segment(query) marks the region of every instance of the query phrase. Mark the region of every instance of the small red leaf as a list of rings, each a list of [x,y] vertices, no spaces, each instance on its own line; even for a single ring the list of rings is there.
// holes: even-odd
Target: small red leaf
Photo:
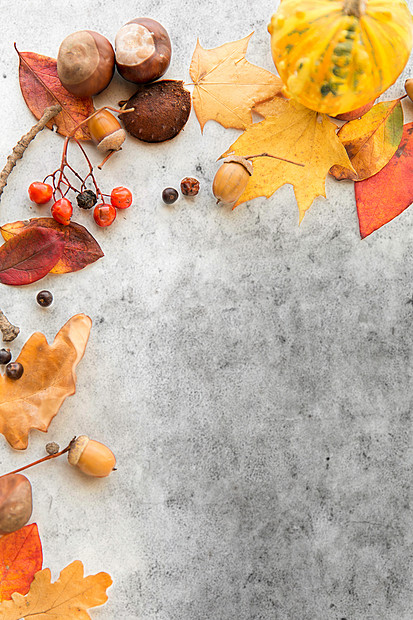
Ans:
[[[20,529],[13,533],[3,536],[0,540],[0,601],[11,599],[11,595],[15,592],[25,595],[29,591],[30,585],[33,580],[35,573],[41,570],[43,558],[42,553],[42,546],[39,536],[38,529],[36,524],[30,524]]]
[[[20,59],[19,74],[20,87],[24,98],[27,105],[36,118],[40,118],[47,107],[59,103],[62,107],[62,111],[50,121],[47,126],[51,129],[56,125],[58,133],[64,136],[69,136],[76,126],[94,112],[93,100],[89,97],[77,97],[66,90],[60,82],[57,72],[57,61],[52,58],[31,52],[20,52],[16,49]],[[86,124],[76,130],[75,138],[82,140],[91,140]]]
[[[413,123],[404,125],[402,138],[399,146],[395,154],[389,162],[380,172],[365,180],[355,183],[355,193],[361,237],[364,238],[399,215],[413,203]]]
[[[16,285],[30,284],[45,276],[54,266],[62,255],[64,247],[64,235],[60,232],[51,229],[41,228],[27,229],[3,244],[0,248],[0,280],[3,284]]]
[[[72,272],[80,270],[104,256],[104,254],[98,243],[85,227],[79,224],[72,222],[67,226],[61,225],[52,218],[32,218],[31,220],[19,221],[3,225],[1,228],[1,233],[6,241],[17,234],[21,234],[24,230],[41,227],[59,231],[63,234],[65,243],[63,253],[60,259],[50,272],[58,274]]]

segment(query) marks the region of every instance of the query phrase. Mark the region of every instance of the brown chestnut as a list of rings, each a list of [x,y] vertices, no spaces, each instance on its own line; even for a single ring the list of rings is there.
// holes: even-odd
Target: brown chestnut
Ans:
[[[18,474],[10,474],[0,477],[0,533],[1,535],[13,532],[24,526],[28,521],[32,513],[32,493],[30,481],[24,475]]]
[[[116,64],[118,71],[123,78],[133,83],[148,83],[160,78],[166,71],[170,63],[171,57],[171,43],[168,33],[160,23],[150,18],[137,18],[129,22],[118,31],[115,40],[115,46]]]
[[[68,35],[60,45],[57,61],[57,70],[60,81],[67,90],[75,95],[80,97],[93,96],[99,93],[107,87],[113,77],[115,64],[115,57],[112,45],[105,37],[96,32],[88,30],[83,30]]]

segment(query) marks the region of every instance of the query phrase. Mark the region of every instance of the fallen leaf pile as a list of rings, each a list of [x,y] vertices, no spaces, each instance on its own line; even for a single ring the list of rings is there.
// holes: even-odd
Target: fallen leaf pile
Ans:
[[[10,534],[0,537],[0,602],[11,599],[12,594],[16,592],[22,595],[27,594],[35,574],[42,568],[42,563],[43,559],[41,542],[39,536],[38,529],[36,524],[30,524]]]
[[[245,156],[266,153],[304,164],[304,167],[267,157],[260,157],[253,160],[254,171],[243,194],[238,201],[237,205],[259,196],[269,197],[280,187],[286,183],[293,185],[299,209],[301,221],[314,200],[319,195],[325,196],[325,179],[333,163],[347,168],[351,171],[352,167],[345,149],[335,133],[336,125],[325,115],[321,115],[295,102],[277,98],[259,105],[254,109],[266,120],[251,125],[221,157],[230,155]]]
[[[0,248],[0,282],[10,285],[18,285],[29,284],[40,279],[49,273],[60,274],[77,271],[94,262],[103,256],[103,252],[94,237],[81,224],[71,223],[67,226],[60,225],[52,218],[34,218],[29,220],[5,224],[0,229],[2,235],[6,242]]]
[[[270,99],[280,92],[282,87],[282,81],[272,73],[248,62],[245,56],[252,33],[246,37],[240,40],[228,43],[212,49],[204,49],[200,44],[198,39],[190,68],[190,75],[195,86],[193,94],[193,101],[194,109],[202,129],[208,120],[215,120],[226,128],[236,128],[243,129],[252,123],[252,109],[257,103]]]
[[[20,52],[16,49],[20,59],[19,72],[19,78],[22,94],[27,105],[36,118],[40,119],[46,108],[57,103],[61,105],[62,110],[47,126],[52,129],[53,125],[57,125],[57,132],[64,136],[70,135],[74,128],[94,112],[93,100],[89,97],[80,98],[70,93],[62,86],[57,73],[57,61],[52,58],[31,52]],[[91,140],[86,124],[76,130],[74,137],[81,140]]]
[[[4,375],[0,375],[0,431],[14,449],[27,449],[29,430],[36,429],[46,432],[53,418],[58,412],[66,397],[75,393],[76,379],[75,369],[82,358],[87,344],[92,323],[90,318],[82,313],[72,317],[60,330],[56,336],[53,344],[49,345],[44,335],[38,332],[33,334],[24,345],[16,361],[24,366],[24,375],[16,382]]]

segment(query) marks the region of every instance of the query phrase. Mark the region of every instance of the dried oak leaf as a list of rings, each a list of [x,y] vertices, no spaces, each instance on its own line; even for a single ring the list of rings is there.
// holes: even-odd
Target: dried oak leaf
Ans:
[[[43,559],[41,542],[39,536],[38,529],[36,524],[30,524],[12,533],[6,535],[0,538],[0,602],[6,600],[10,600],[13,593],[17,592],[23,595],[27,594],[35,574],[42,568],[42,563]]]
[[[22,94],[27,105],[36,118],[40,119],[46,107],[59,103],[63,110],[51,120],[47,125],[51,130],[56,124],[58,133],[64,136],[70,135],[77,125],[83,121],[94,112],[93,100],[89,97],[77,97],[66,90],[60,82],[57,72],[57,61],[52,58],[31,52],[19,52],[15,46],[20,61],[19,66],[19,78]],[[74,137],[80,140],[92,140],[86,124],[76,130]]]
[[[403,131],[403,112],[400,99],[392,101],[383,102],[376,105],[361,118],[347,123],[341,127],[337,135],[344,146],[355,170],[356,174],[341,166],[335,164],[329,172],[338,180],[347,179],[360,181],[372,176],[381,170],[392,158],[400,143]]]
[[[252,156],[265,153],[305,165],[303,167],[268,157],[260,157],[253,160],[254,169],[246,188],[235,206],[260,196],[269,197],[284,184],[289,183],[293,185],[298,205],[300,222],[317,196],[325,196],[325,179],[334,162],[352,168],[347,153],[335,133],[336,125],[325,115],[311,110],[292,100],[285,100],[278,97],[259,105],[254,109],[261,115],[266,117],[264,121],[254,124],[247,128],[222,157],[232,154],[239,156]]]
[[[193,105],[202,131],[207,120],[215,120],[226,128],[233,128],[244,129],[252,123],[252,107],[258,103],[270,99],[280,92],[283,85],[281,79],[270,72],[248,62],[245,57],[249,41],[253,33],[242,39],[227,43],[212,49],[203,49],[198,40],[190,66],[190,75],[195,87],[193,94]]]
[[[64,235],[64,246],[62,255],[50,272],[56,274],[60,274],[78,271],[101,258],[104,254],[98,243],[85,227],[79,224],[72,222],[67,226],[61,225],[52,218],[33,218],[33,219],[5,224],[0,228],[0,232],[6,241],[16,235],[21,233],[26,230],[34,230],[38,228],[52,229],[58,231]]]
[[[53,344],[49,345],[44,335],[38,332],[34,333],[24,345],[16,361],[24,366],[24,375],[18,380],[11,380],[5,375],[0,375],[0,431],[14,449],[27,449],[29,431],[34,428],[46,432],[53,418],[66,398],[75,393],[76,378],[75,369],[82,358],[86,347],[92,323],[91,319],[82,313],[72,317],[60,330],[54,340]]]
[[[91,618],[87,610],[105,603],[108,598],[106,590],[112,583],[112,579],[107,573],[101,572],[95,575],[84,577],[84,570],[82,562],[76,560],[62,570],[57,581],[52,584],[50,569],[45,569],[36,573],[28,593],[25,597],[18,593],[12,594],[12,600],[0,603],[0,616],[2,620],[18,620],[22,619],[53,620],[60,618],[67,620],[85,620]]]
[[[47,275],[60,259],[64,248],[64,234],[58,230],[39,228],[28,229],[8,240],[0,248],[0,282],[9,285],[24,285],[32,283]]]
[[[413,122],[404,125],[402,139],[396,152],[388,164],[375,175],[363,181],[355,183],[355,193],[361,238],[364,238],[399,215],[413,203]]]

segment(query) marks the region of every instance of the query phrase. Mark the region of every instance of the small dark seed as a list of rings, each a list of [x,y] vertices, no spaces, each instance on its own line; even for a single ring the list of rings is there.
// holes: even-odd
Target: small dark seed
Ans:
[[[17,362],[10,362],[6,367],[6,374],[9,379],[15,380],[20,379],[23,374],[24,370],[23,365]]]
[[[57,454],[60,450],[60,445],[54,442],[51,442],[46,444],[46,452],[50,455]]]
[[[43,307],[47,307],[51,305],[53,301],[53,296],[51,292],[46,290],[43,290],[38,293],[36,298],[39,305]]]
[[[0,365],[4,365],[9,363],[11,361],[12,357],[12,355],[9,349],[4,349],[4,348],[0,350]]]
[[[178,198],[178,192],[176,189],[172,188],[165,188],[162,193],[162,199],[164,203],[169,205],[175,203]]]
[[[78,194],[76,198],[78,206],[83,209],[89,209],[93,207],[97,202],[97,198],[95,193],[91,190],[86,190]]]

